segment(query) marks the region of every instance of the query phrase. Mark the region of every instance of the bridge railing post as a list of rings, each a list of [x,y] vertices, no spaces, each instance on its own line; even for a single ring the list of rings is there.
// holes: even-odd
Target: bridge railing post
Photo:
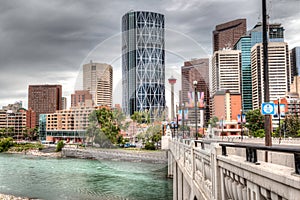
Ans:
[[[217,157],[223,152],[217,143],[211,143],[211,155],[210,153],[211,159],[211,165],[212,189],[212,195],[211,199],[217,200],[221,200],[222,198],[222,192],[221,190],[223,181],[222,178],[222,173],[220,172],[221,168],[218,166],[218,162]]]
[[[295,172],[296,174],[300,174],[300,153],[294,153],[294,157],[295,167]]]
[[[195,155],[194,151],[195,145],[196,144],[193,140],[191,143],[191,148],[190,146],[191,150],[191,163],[192,171],[191,170],[192,178],[193,182],[195,179]]]

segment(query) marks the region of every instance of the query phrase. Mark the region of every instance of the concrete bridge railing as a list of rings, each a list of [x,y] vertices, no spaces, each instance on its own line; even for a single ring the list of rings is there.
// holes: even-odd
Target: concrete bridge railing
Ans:
[[[260,161],[256,163],[247,162],[245,158],[245,150],[237,148],[227,148],[227,156],[222,155],[222,150],[218,143],[203,144],[196,147],[194,141],[178,141],[175,139],[169,139],[168,163],[169,163],[168,170],[169,176],[173,177],[173,199],[179,200],[184,199],[206,199],[225,200],[229,199],[236,200],[263,200],[267,199],[282,200],[286,199],[291,200],[295,200],[300,198],[300,176],[295,173],[292,157],[288,157],[288,160],[284,163],[289,163],[288,166],[281,164],[276,164],[276,153],[271,156],[269,162]],[[285,154],[278,153],[277,156],[284,158]],[[262,151],[258,154],[265,154]]]

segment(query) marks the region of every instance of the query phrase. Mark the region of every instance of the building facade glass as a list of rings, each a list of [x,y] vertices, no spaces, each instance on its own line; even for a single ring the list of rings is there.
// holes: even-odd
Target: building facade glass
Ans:
[[[123,108],[126,115],[131,115],[136,111],[141,111],[148,110],[151,112],[164,110],[165,106],[165,53],[164,48],[165,44],[164,37],[164,15],[151,12],[133,11],[125,14],[122,18],[122,76],[123,98]]]
[[[236,43],[235,48],[236,50],[240,50],[241,52],[241,83],[242,103],[242,107],[245,112],[252,110],[252,86],[251,65],[251,38],[248,34],[248,36],[244,36],[240,38],[240,40]]]
[[[284,42],[284,28],[280,25],[282,24],[269,24],[268,27],[268,41],[271,42]],[[258,43],[262,43],[263,42],[262,23],[260,22],[254,26],[252,30],[250,30],[251,40],[251,47]]]
[[[300,47],[294,47],[290,52],[290,60],[292,75],[292,79],[295,76],[299,76],[300,72]]]

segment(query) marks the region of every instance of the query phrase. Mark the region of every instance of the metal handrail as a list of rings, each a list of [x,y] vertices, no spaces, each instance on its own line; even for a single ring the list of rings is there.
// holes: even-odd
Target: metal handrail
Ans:
[[[260,144],[242,143],[244,144],[236,143],[219,143],[219,144],[222,148],[222,154],[223,156],[227,156],[227,152],[226,147],[243,148],[247,149],[246,150],[246,161],[251,162],[257,164],[259,164],[257,158],[257,150],[270,151],[286,153],[293,153],[294,155],[295,168],[295,172],[296,174],[300,174],[300,148],[298,147],[284,146],[265,146]]]

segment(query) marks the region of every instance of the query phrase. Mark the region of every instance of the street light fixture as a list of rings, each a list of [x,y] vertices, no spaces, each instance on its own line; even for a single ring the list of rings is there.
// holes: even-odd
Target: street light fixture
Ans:
[[[278,128],[279,132],[279,145],[281,142],[281,132],[280,119],[281,115],[280,117],[281,114],[280,109],[280,98],[278,98],[278,113],[277,111],[278,115],[278,119],[279,123],[278,125],[279,129]]]
[[[204,100],[202,110],[203,111],[201,116],[202,120],[202,137],[206,136],[205,135],[205,129],[204,131],[205,124],[205,120],[206,112],[205,114],[206,108],[206,103]]]
[[[243,109],[239,110],[241,111],[241,118],[240,116],[241,124],[241,141],[243,141]]]
[[[198,139],[198,133],[197,120],[198,122],[197,117],[197,83],[198,83],[196,80],[194,81],[193,82],[195,92],[194,95],[194,101],[195,117],[195,127],[196,135],[195,133],[196,139],[197,141]]]
[[[182,136],[183,140],[185,137],[184,136],[185,132],[184,129],[185,131],[184,123],[185,115],[184,117],[184,112],[185,106],[184,108],[184,103],[182,103]]]

